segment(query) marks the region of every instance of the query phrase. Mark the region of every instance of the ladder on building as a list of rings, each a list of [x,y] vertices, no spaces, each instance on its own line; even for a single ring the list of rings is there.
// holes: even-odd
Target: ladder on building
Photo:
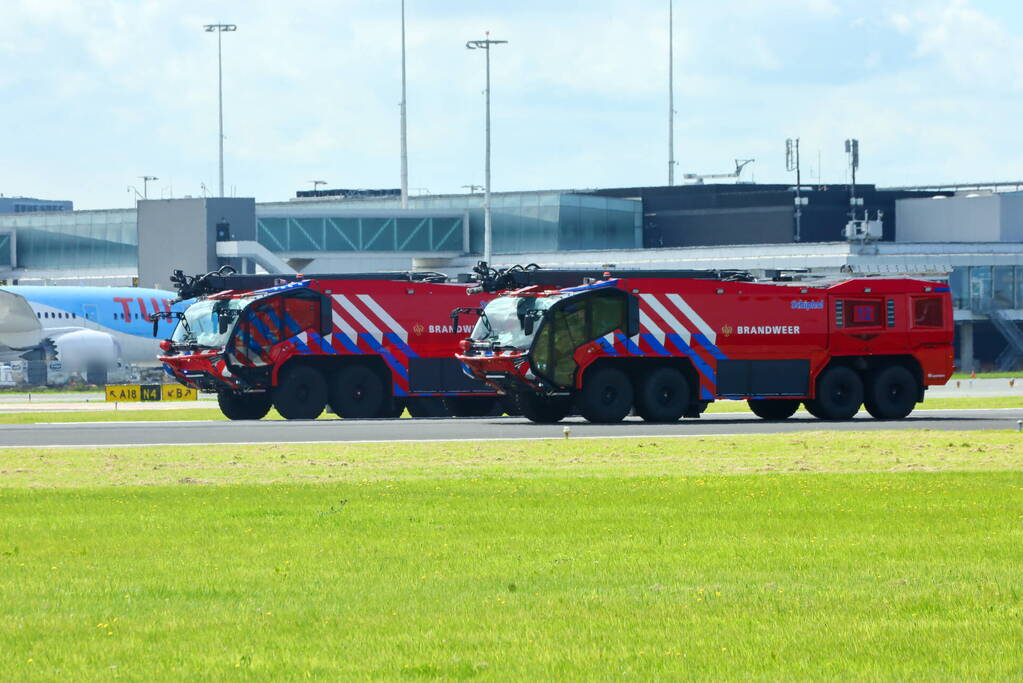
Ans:
[[[1007,345],[996,360],[997,369],[1001,371],[1012,370],[1023,357],[1023,333],[1004,309],[992,309],[988,313],[990,319],[996,328],[1007,341]]]

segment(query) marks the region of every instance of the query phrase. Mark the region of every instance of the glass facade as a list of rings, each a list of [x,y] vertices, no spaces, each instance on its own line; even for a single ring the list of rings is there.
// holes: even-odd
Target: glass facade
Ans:
[[[13,253],[12,249],[13,245],[12,240],[12,232],[8,232],[6,233],[0,232],[0,266],[4,266],[8,267],[13,265]]]
[[[342,251],[445,252],[464,252],[464,214],[452,216],[388,217],[348,216],[304,217],[284,217],[256,216],[256,240],[272,252]]]
[[[494,253],[551,252],[586,249],[641,248],[642,204],[640,200],[573,194],[554,191],[498,193],[491,195],[493,230],[493,249]],[[409,197],[409,208],[424,210],[454,210],[469,213],[469,252],[479,253],[483,252],[484,230],[483,194],[470,195]],[[367,209],[394,209],[400,205],[397,199],[387,198],[336,203],[336,207],[350,210]],[[274,213],[286,213],[289,205],[274,204]],[[329,214],[331,204],[326,204],[323,210]],[[257,205],[257,219],[261,210]]]
[[[1007,309],[1023,309],[1023,266],[974,266],[955,268],[950,275],[949,281],[955,309],[972,310],[984,312],[992,308]]]
[[[0,215],[0,230],[10,230],[16,232],[17,263],[20,268],[69,270],[105,268],[129,268],[137,265],[137,215],[134,209],[69,212],[62,211],[30,214]]]
[[[1014,266],[992,266],[991,290],[993,301],[993,305],[997,308],[1015,308],[1015,302],[1014,271]]]
[[[640,201],[583,195],[556,193],[524,193],[491,196],[493,228],[493,249],[494,253],[552,252],[576,250],[630,248],[641,246],[640,238],[642,222],[642,206]],[[470,250],[479,253],[483,252],[484,230],[483,209],[471,210]]]
[[[955,268],[949,275],[949,281],[951,292],[953,299],[953,305],[955,309],[964,309],[969,307],[968,300],[968,288],[967,284],[969,275],[968,268]]]

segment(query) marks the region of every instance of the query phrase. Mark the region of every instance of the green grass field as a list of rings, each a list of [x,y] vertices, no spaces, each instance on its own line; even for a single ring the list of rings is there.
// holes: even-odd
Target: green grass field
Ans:
[[[398,445],[332,445],[85,449],[0,449],[0,668],[6,679],[357,678],[392,679],[807,679],[1006,679],[1023,677],[1023,437],[1013,432],[917,432],[791,434],[747,437]]]
[[[1006,372],[982,372],[976,373],[975,379],[1009,379],[1014,378],[1023,380],[1023,372],[1019,371],[1008,371]],[[974,378],[969,373],[955,372],[951,377],[952,380],[961,380]]]
[[[177,409],[145,410],[105,410],[17,413],[0,413],[0,424],[33,424],[65,422],[149,421],[214,420],[227,420],[212,401],[200,406]],[[966,397],[932,398],[918,406],[917,410],[938,409],[1023,408],[1023,398],[1009,396],[976,398]],[[745,401],[723,401],[710,404],[707,413],[750,413]],[[265,419],[284,419],[272,409]],[[325,413],[319,419],[337,419],[333,414]],[[403,417],[408,417],[407,411]]]

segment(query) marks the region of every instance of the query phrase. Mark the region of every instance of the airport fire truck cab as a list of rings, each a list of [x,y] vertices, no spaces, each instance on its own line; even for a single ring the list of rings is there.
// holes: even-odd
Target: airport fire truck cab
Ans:
[[[462,329],[452,329],[449,314],[454,307],[484,306],[495,294],[486,292],[467,293],[468,284],[449,281],[443,274],[387,273],[310,276],[258,276],[212,273],[190,279],[178,272],[175,276],[180,298],[194,300],[182,314],[158,314],[180,318],[171,338],[161,342],[164,369],[183,385],[217,393],[222,412],[230,419],[261,419],[273,407],[287,419],[314,419],[327,408],[345,418],[396,417],[407,407],[413,417],[488,415],[499,410],[497,393],[483,382],[468,376],[454,357],[458,340],[471,330],[471,321]]]
[[[558,422],[575,407],[589,422],[617,423],[633,411],[647,421],[666,422],[699,415],[715,399],[745,399],[755,414],[766,419],[788,419],[802,403],[817,418],[836,420],[853,418],[862,405],[877,419],[900,419],[909,414],[929,386],[947,383],[954,367],[952,303],[948,283],[906,278],[868,277],[840,281],[756,280],[744,272],[612,272],[575,287],[556,289],[519,280],[521,287],[487,303],[469,338],[461,341],[458,359],[493,388],[515,396],[524,414],[535,422]]]

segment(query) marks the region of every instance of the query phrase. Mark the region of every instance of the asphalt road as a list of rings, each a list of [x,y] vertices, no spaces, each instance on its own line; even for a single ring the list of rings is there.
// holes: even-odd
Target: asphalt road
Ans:
[[[589,437],[604,438],[730,435],[820,430],[857,431],[887,429],[973,430],[982,429],[1014,430],[1023,418],[1023,409],[996,410],[941,410],[917,411],[905,420],[887,421],[874,420],[863,412],[853,420],[844,422],[820,421],[803,412],[783,422],[768,422],[747,414],[713,414],[672,424],[650,424],[634,418],[616,425],[593,425],[579,418],[570,418],[556,425],[538,425],[519,418],[349,420],[229,422],[202,421],[183,422],[64,423],[0,426],[0,446],[14,447],[61,446],[115,446],[300,443],[463,441],[563,438],[565,426],[571,429],[570,438]]]

